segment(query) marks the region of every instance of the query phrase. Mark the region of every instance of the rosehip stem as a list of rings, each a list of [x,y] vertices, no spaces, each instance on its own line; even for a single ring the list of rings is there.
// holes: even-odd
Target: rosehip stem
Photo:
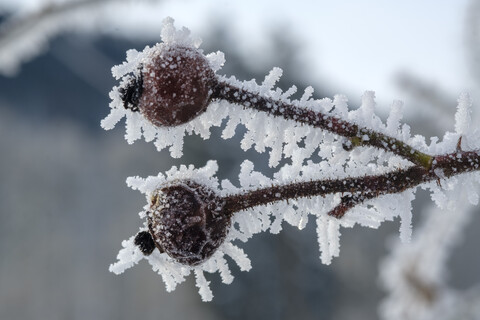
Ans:
[[[375,198],[381,195],[399,193],[424,183],[450,177],[467,172],[480,170],[480,155],[474,151],[466,152],[460,151],[449,154],[435,156],[430,169],[417,165],[404,169],[379,175],[329,180],[320,180],[280,185],[249,191],[245,193],[228,196],[224,199],[224,210],[232,213],[250,208],[275,202],[308,197],[339,193],[350,193],[350,195],[343,196],[340,204],[328,214],[340,218],[350,209],[366,200]]]
[[[349,139],[349,143],[344,146],[347,150],[359,146],[371,146],[391,152],[400,156],[428,170],[431,168],[433,157],[420,151],[397,139],[388,136],[382,133],[371,130],[346,121],[339,118],[297,106],[293,104],[263,96],[257,93],[251,92],[228,83],[218,81],[213,91],[211,98],[218,99],[241,105],[246,108],[250,108],[290,120],[334,133]]]

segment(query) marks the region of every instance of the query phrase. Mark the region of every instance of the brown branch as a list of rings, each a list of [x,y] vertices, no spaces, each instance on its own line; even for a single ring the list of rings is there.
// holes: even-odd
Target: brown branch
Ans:
[[[428,170],[431,166],[433,157],[420,151],[397,139],[361,126],[352,123],[330,115],[325,114],[297,106],[291,103],[262,96],[261,95],[227,83],[219,81],[214,88],[211,98],[216,99],[223,100],[249,108],[268,113],[268,114],[290,120],[334,133],[349,139],[349,143],[343,147],[349,149],[359,146],[371,146],[391,152],[400,156],[410,161],[417,166],[421,166]]]
[[[373,193],[365,193],[367,194],[362,194],[348,195],[342,196],[341,199],[340,204],[339,204],[331,210],[328,213],[328,215],[341,219],[347,211],[369,199],[375,198],[377,196]]]
[[[350,209],[367,200],[376,198],[381,195],[400,193],[426,182],[435,181],[468,172],[480,170],[480,154],[476,151],[458,151],[453,153],[435,156],[430,169],[417,165],[404,169],[398,170],[380,175],[338,179],[318,180],[281,185],[249,191],[245,193],[228,196],[223,199],[225,202],[224,211],[230,213],[283,200],[295,199],[341,193],[350,193],[350,195],[343,196],[340,204],[328,214],[340,218]]]

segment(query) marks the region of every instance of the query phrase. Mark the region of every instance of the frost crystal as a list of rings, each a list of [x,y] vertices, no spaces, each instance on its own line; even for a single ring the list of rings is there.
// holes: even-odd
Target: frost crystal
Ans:
[[[460,134],[464,134],[468,133],[471,120],[472,105],[472,101],[468,93],[462,93],[458,99],[458,103],[457,112],[455,116],[455,131]]]

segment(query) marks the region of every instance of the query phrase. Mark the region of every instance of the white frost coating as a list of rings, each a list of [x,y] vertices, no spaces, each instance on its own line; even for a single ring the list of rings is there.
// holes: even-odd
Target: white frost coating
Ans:
[[[343,95],[338,94],[334,96],[333,104],[335,105],[336,112],[341,116],[343,117],[347,115],[348,111],[348,98],[344,95]]]
[[[134,235],[130,238],[122,242],[122,248],[119,252],[117,256],[118,262],[113,264],[109,266],[109,271],[114,273],[118,275],[122,273],[127,269],[131,268],[136,264],[143,258],[143,254],[138,248],[138,247],[134,245]]]
[[[184,27],[178,31],[174,25],[174,19],[170,17],[166,17],[163,22],[163,27],[161,33],[161,37],[162,41],[166,44],[172,44],[181,46],[192,47],[198,48],[202,41],[198,38],[194,38],[190,36],[190,30]]]
[[[455,115],[455,130],[459,135],[468,134],[471,122],[472,105],[472,101],[468,93],[462,93],[458,99],[457,111]]]
[[[281,77],[283,73],[283,70],[275,66],[265,78],[262,84],[262,88],[261,93],[263,94],[273,89],[274,85],[278,82]]]
[[[209,61],[212,68],[215,72],[221,69],[223,66],[226,60],[225,61],[225,56],[223,52],[219,51],[215,52],[217,53],[211,53],[207,55],[206,56],[207,60]]]
[[[331,264],[332,258],[338,256],[340,251],[340,232],[339,230],[340,224],[338,219],[324,215],[320,215],[317,219],[317,231],[319,247],[321,252],[320,258],[322,262],[327,265]]]
[[[112,109],[109,115],[101,121],[101,125],[105,130],[109,130],[113,129],[118,122],[125,116],[125,112],[123,110],[119,109]]]
[[[301,98],[299,102],[301,103],[299,104],[305,104],[311,97],[313,95],[314,89],[312,86],[308,86],[304,91],[304,93]]]
[[[361,111],[359,119],[361,119],[361,122],[365,125],[370,127],[374,116],[375,102],[375,92],[373,91],[367,91],[363,94],[362,99],[362,103],[360,107],[359,111]]]
[[[403,102],[399,100],[395,100],[392,104],[391,110],[386,124],[388,133],[395,136],[396,135],[400,125],[400,122],[403,116]]]
[[[230,243],[226,242],[222,250],[236,262],[240,268],[241,271],[249,271],[251,268],[251,262],[250,260],[244,252],[243,250]]]
[[[199,293],[202,298],[203,301],[211,301],[213,298],[213,294],[210,288],[209,287],[210,282],[206,280],[206,279],[202,271],[201,271],[197,269],[194,271],[196,280],[196,285],[199,289]]]
[[[400,224],[400,238],[402,242],[410,242],[412,234],[412,207],[411,203],[415,197],[414,192],[408,191],[403,193],[404,201],[396,207],[395,210],[399,211],[399,215],[401,219]]]
[[[269,166],[276,167],[282,158],[291,158],[294,166],[299,167],[316,152],[323,159],[335,159],[336,167],[341,167],[358,169],[362,164],[383,167],[382,159],[389,160],[388,168],[405,168],[410,163],[383,151],[372,148],[357,148],[352,152],[344,152],[342,145],[345,139],[324,130],[319,130],[277,117],[275,118],[266,114],[223,101],[215,101],[210,104],[206,111],[188,123],[172,127],[156,127],[137,113],[125,109],[118,90],[138,71],[138,66],[147,59],[152,51],[160,50],[165,46],[189,46],[197,50],[201,41],[191,37],[187,29],[175,30],[172,18],[166,18],[162,32],[162,42],[152,48],[146,47],[141,53],[131,49],[127,53],[127,61],[111,69],[116,79],[121,79],[119,87],[114,87],[110,95],[112,100],[110,104],[111,112],[101,123],[102,127],[108,130],[113,128],[122,117],[126,116],[126,139],[130,143],[143,137],[147,141],[153,141],[158,151],[168,147],[173,157],[181,157],[183,152],[183,140],[186,134],[197,134],[207,140],[210,136],[210,128],[222,125],[223,119],[228,119],[221,138],[227,139],[233,137],[238,125],[243,125],[247,129],[240,146],[245,150],[253,148],[258,152],[270,152]],[[219,80],[258,94],[303,108],[330,115],[364,126],[402,141],[424,152],[432,153],[447,152],[458,140],[458,134],[450,134],[440,143],[434,142],[428,147],[423,136],[411,137],[409,125],[401,126],[402,110],[401,102],[394,100],[391,113],[385,124],[375,114],[375,93],[369,90],[363,95],[361,107],[356,110],[348,111],[347,97],[337,94],[333,101],[327,98],[319,100],[311,99],[313,88],[307,87],[301,99],[292,101],[288,98],[297,90],[294,86],[285,92],[273,87],[283,73],[280,68],[274,68],[259,86],[254,80],[241,82],[232,77],[216,76]],[[459,101],[459,109],[457,130],[468,128],[470,99],[463,94]],[[215,71],[219,70],[225,61],[223,53],[217,52],[206,56],[211,66]],[[464,137],[464,145],[468,140],[468,149],[480,144],[480,139]],[[480,138],[479,130],[468,134]],[[298,146],[303,141],[304,147]]]

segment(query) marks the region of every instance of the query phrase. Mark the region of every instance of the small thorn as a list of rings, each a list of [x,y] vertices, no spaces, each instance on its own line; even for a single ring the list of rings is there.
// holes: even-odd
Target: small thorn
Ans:
[[[346,212],[349,208],[348,207],[343,205],[339,205],[330,211],[328,213],[329,216],[332,216],[338,219],[340,219],[344,216]]]
[[[460,136],[457,143],[456,148],[457,151],[463,151],[461,145],[462,141],[462,137],[464,136]]]

